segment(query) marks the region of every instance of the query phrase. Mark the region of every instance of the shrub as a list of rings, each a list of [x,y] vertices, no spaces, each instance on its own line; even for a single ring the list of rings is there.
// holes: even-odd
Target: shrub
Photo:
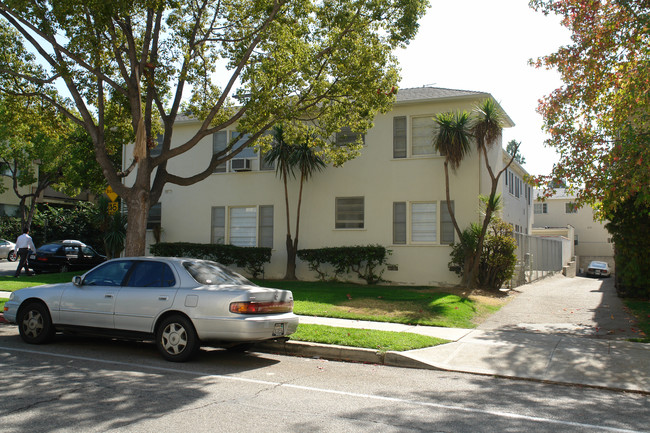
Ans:
[[[496,218],[491,224],[484,243],[482,260],[479,266],[479,284],[483,287],[494,289],[502,288],[503,284],[511,280],[513,276],[517,259],[516,254],[517,244],[513,234],[513,229],[512,225]]]
[[[512,278],[516,264],[516,251],[517,245],[514,238],[512,225],[494,217],[489,227],[483,246],[478,278],[480,287],[499,289]],[[448,265],[449,269],[462,277],[466,271],[465,266],[468,258],[473,253],[477,246],[477,239],[481,229],[478,225],[474,224],[469,228],[465,229],[459,243],[452,244],[451,260]]]
[[[173,243],[158,243],[151,246],[150,250],[152,255],[159,256],[182,257],[190,257],[199,259],[212,260],[227,266],[234,265],[247,270],[253,278],[257,278],[264,273],[264,264],[270,262],[272,253],[270,248],[258,247],[240,247],[232,245],[214,244],[205,244],[181,242]]]
[[[624,297],[650,299],[650,275],[648,271],[650,267],[650,256],[647,251],[650,237],[650,208],[641,201],[637,202],[636,198],[631,198],[619,204],[616,210],[606,215],[610,222],[605,226],[612,235],[612,239],[615,245],[615,284],[618,295]]]
[[[302,260],[308,262],[309,269],[317,273],[319,279],[326,280],[328,276],[326,272],[323,268],[324,264],[332,265],[335,274],[333,278],[338,279],[351,271],[357,274],[358,278],[365,280],[369,284],[375,284],[381,281],[385,281],[381,277],[385,269],[381,267],[387,263],[387,258],[392,252],[384,247],[379,245],[363,246],[333,247],[314,249],[304,249],[297,252],[298,257]]]
[[[464,230],[458,243],[452,243],[451,260],[448,265],[448,268],[457,275],[462,277],[467,272],[468,260],[473,254],[477,247],[479,234],[480,236],[481,228],[477,223],[472,223],[469,228]]]

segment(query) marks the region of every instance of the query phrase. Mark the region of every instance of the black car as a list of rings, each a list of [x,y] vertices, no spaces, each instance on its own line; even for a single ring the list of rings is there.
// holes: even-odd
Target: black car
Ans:
[[[90,269],[103,262],[106,261],[106,257],[98,253],[91,247],[79,241],[57,241],[40,246],[29,258],[29,268],[37,273],[46,272],[64,272]]]

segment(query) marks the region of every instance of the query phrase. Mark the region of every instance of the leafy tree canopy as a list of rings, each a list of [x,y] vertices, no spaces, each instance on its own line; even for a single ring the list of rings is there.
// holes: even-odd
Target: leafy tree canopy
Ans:
[[[613,212],[623,202],[632,198],[642,207],[647,207],[650,199],[650,2],[638,0],[530,0],[530,6],[546,14],[557,14],[563,18],[562,24],[572,31],[572,44],[560,48],[557,52],[539,59],[534,64],[538,67],[554,68],[560,72],[564,85],[540,101],[539,111],[544,117],[544,128],[551,135],[547,143],[559,152],[560,160],[549,177],[539,177],[540,182],[556,179],[567,179],[568,183],[583,187],[578,192],[578,200],[593,204],[602,203],[603,216]]]
[[[93,141],[96,157],[109,184],[127,202],[129,210],[126,255],[143,255],[148,208],[157,202],[166,183],[190,185],[208,177],[217,166],[237,154],[233,140],[225,151],[215,153],[195,174],[183,176],[168,172],[167,161],[193,149],[202,138],[236,124],[240,132],[250,134],[244,146],[251,145],[273,125],[299,119],[317,133],[324,158],[338,165],[357,154],[360,143],[342,149],[327,139],[344,125],[356,132],[366,132],[376,113],[389,109],[399,74],[392,50],[407,43],[416,34],[419,19],[428,4],[427,0],[362,0],[340,1],[291,0],[206,0],[199,2],[183,0],[54,1],[0,0],[0,17],[22,37],[8,40],[8,53],[21,51],[15,45],[27,42],[40,59],[41,71],[27,71],[13,58],[0,71],[0,84],[5,92],[19,92],[5,83],[13,81],[47,87],[54,83],[64,83],[71,100],[62,103],[42,90],[39,95],[85,129]],[[124,174],[109,158],[107,144],[112,132],[122,132],[110,110],[113,99],[128,112],[129,138],[137,143],[132,164]],[[179,114],[189,114],[202,122],[196,133],[171,147],[172,128]],[[149,152],[162,132],[162,154],[152,157]],[[120,178],[135,169],[135,182],[130,186],[122,183]]]
[[[40,98],[30,97],[18,97],[0,94],[0,164],[6,180],[0,183],[0,193],[10,188],[20,201],[19,211],[25,225],[30,226],[36,200],[46,188],[50,187],[74,197],[84,190],[97,193],[105,188],[105,181],[94,158],[92,143],[85,131],[62,116],[52,107],[44,103]]]

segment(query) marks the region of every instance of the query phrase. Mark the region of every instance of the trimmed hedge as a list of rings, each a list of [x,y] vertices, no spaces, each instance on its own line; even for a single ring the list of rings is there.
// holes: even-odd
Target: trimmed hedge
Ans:
[[[356,273],[359,278],[364,280],[369,284],[375,284],[383,280],[382,275],[385,269],[381,268],[387,263],[387,259],[393,252],[380,245],[363,246],[333,247],[314,249],[304,249],[297,252],[298,257],[302,260],[308,262],[309,269],[317,273],[319,279],[325,281],[328,277],[327,273],[323,268],[324,263],[332,266],[335,272],[334,279],[337,279],[351,271]]]
[[[173,243],[158,243],[150,247],[151,254],[158,256],[181,257],[190,257],[199,259],[212,260],[227,266],[234,265],[247,270],[253,278],[257,278],[264,273],[264,264],[270,262],[271,258],[271,248],[255,247],[240,247],[232,245],[212,244],[203,244],[183,242],[175,242]]]

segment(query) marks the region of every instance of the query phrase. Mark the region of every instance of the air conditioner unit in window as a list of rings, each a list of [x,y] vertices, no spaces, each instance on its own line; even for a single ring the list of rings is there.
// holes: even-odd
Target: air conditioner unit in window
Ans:
[[[250,171],[251,169],[251,161],[248,159],[232,159],[231,162],[231,169],[234,171]]]

